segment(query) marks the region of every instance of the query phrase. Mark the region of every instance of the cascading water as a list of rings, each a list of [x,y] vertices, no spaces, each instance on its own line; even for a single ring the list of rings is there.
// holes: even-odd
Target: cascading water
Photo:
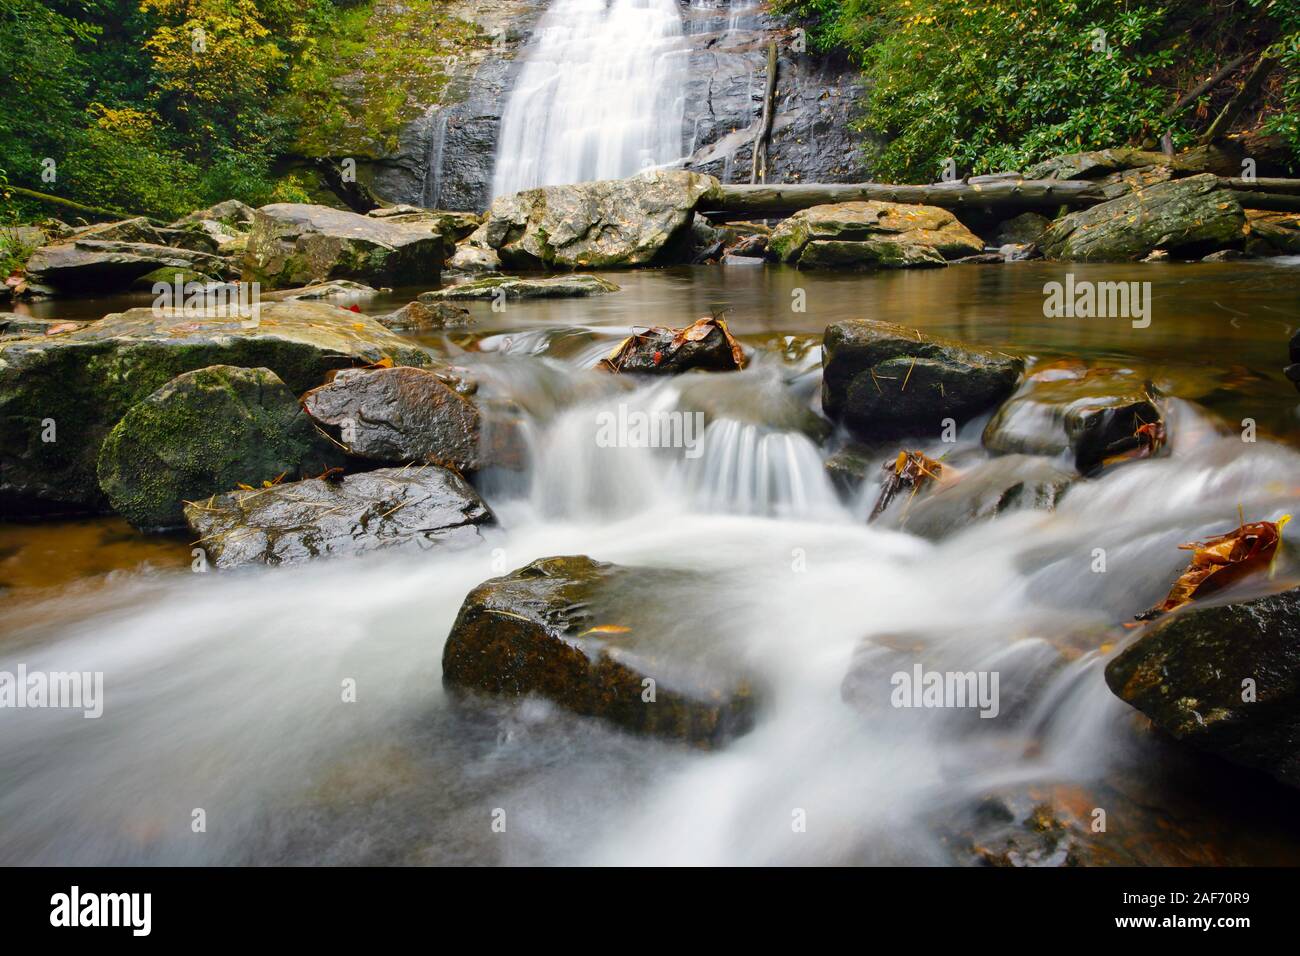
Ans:
[[[538,186],[625,177],[644,169],[673,162],[682,156],[682,120],[684,108],[686,52],[680,8],[674,0],[555,0],[541,20],[503,114],[493,181],[494,197]]]
[[[1104,688],[1095,649],[1069,663],[1046,639],[1108,624],[1129,604],[1134,587],[1160,587],[1188,529],[1210,528],[1241,504],[1253,515],[1273,517],[1286,506],[1300,454],[1269,442],[1252,445],[1181,424],[1170,458],[1121,469],[1072,490],[1056,513],[1013,512],[937,543],[864,522],[830,490],[819,448],[795,428],[766,425],[798,410],[776,365],[766,360],[741,373],[633,385],[528,353],[518,338],[472,368],[485,387],[529,412],[532,462],[520,488],[490,493],[500,524],[474,552],[372,557],[255,574],[130,575],[95,595],[48,607],[49,621],[0,653],[0,668],[101,670],[106,674],[105,713],[97,722],[60,711],[11,711],[0,744],[0,766],[23,769],[0,789],[0,863],[569,862],[588,863],[947,862],[941,825],[992,790],[1066,780],[1094,785],[1137,752],[1128,709]],[[630,565],[687,569],[695,583],[664,607],[664,627],[689,626],[695,641],[727,642],[763,682],[765,704],[757,728],[718,753],[701,753],[625,734],[536,700],[453,704],[440,688],[440,650],[465,593],[484,579],[544,556],[579,553]],[[998,670],[1009,721],[961,720],[950,711],[898,711],[884,704],[899,640],[919,648],[930,668]],[[607,448],[593,440],[601,415],[619,410],[709,413],[698,459],[672,448]],[[1119,566],[1149,570],[1106,575],[1079,573],[1079,563],[1099,541]],[[853,672],[868,685],[866,709],[845,704]],[[511,836],[498,839],[488,826],[494,807],[508,808]],[[340,682],[355,681],[357,703],[339,703]],[[208,832],[191,832],[193,808],[206,811]],[[792,808],[808,815],[807,832],[791,831]],[[965,437],[956,456],[979,452]]]

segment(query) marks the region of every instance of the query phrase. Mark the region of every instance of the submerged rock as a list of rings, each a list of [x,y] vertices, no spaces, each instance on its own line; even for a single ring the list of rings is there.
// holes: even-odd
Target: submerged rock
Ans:
[[[842,421],[856,437],[868,440],[913,436],[940,436],[947,418],[959,425],[999,402],[1014,390],[1024,367],[1021,359],[993,351],[971,348],[951,340],[923,335],[914,329],[870,320],[848,320],[829,325],[824,336],[822,402],[824,412],[833,420]]]
[[[1121,698],[1148,716],[1157,726],[1181,740],[1245,766],[1262,769],[1288,785],[1300,787],[1300,588],[1281,593],[1217,606],[1192,605],[1145,626],[1132,643],[1111,660],[1105,671],[1107,685]]]
[[[1054,365],[1032,375],[1020,391],[1002,406],[986,426],[982,439],[986,447],[997,452],[1042,455],[1073,454],[1076,468],[1081,474],[1090,474],[1101,466],[1108,453],[1118,453],[1125,442],[1134,439],[1142,426],[1164,421],[1155,399],[1156,391],[1152,383],[1127,370],[1073,367]]]
[[[211,563],[220,570],[248,564],[289,565],[320,557],[349,556],[395,548],[425,549],[473,545],[480,540],[478,527],[493,520],[490,510],[470,485],[452,472],[430,465],[397,469],[381,469],[334,479],[316,478],[249,491],[237,491],[185,504],[185,518]]]
[[[982,253],[984,244],[948,211],[937,207],[876,201],[856,201],[811,207],[785,220],[774,229],[767,244],[769,257],[804,268],[896,268],[916,266],[942,266],[947,260]]]
[[[302,399],[303,406],[315,421],[338,429],[337,438],[352,456],[388,463],[429,462],[462,471],[480,468],[480,417],[476,406],[454,390],[455,381],[449,383],[438,372],[408,367],[340,370],[329,383],[307,392]]]
[[[100,447],[107,433],[132,406],[181,373],[213,365],[269,368],[296,394],[320,384],[331,370],[389,360],[395,364],[425,366],[430,360],[424,351],[364,316],[323,303],[287,302],[263,304],[256,322],[216,308],[197,311],[137,309],[111,315],[70,333],[0,342],[0,500],[9,514],[95,510],[105,503],[95,474]]]
[[[944,479],[927,494],[905,504],[902,508],[887,515],[889,522],[903,530],[933,540],[938,540],[972,525],[1013,511],[1028,510],[1050,511],[1055,509],[1074,477],[1058,468],[1047,458],[1014,454],[997,457],[961,470],[945,469]]]
[[[619,286],[598,276],[586,274],[576,274],[543,278],[525,278],[506,276],[485,277],[471,282],[423,293],[419,297],[420,302],[434,302],[452,300],[496,299],[500,296],[507,299],[587,297],[619,291]]]
[[[342,456],[328,439],[314,428],[292,392],[270,369],[212,366],[181,374],[131,408],[103,441],[98,460],[98,480],[111,506],[139,529],[184,527],[183,502],[246,485],[259,486],[264,482],[318,475],[342,462]]]
[[[442,231],[439,221],[395,222],[318,205],[279,203],[257,209],[244,258],[244,279],[260,281],[267,288],[309,284],[337,277],[369,283],[395,285],[437,282],[442,263],[455,244]]]
[[[261,293],[261,301],[266,302],[360,299],[370,298],[379,294],[379,290],[365,284],[346,280],[332,280],[308,285]]]
[[[720,645],[695,628],[666,630],[662,610],[683,575],[670,571],[624,568],[578,556],[540,559],[506,576],[489,580],[469,593],[443,649],[444,681],[454,685],[507,696],[538,694],[580,714],[600,717],[630,729],[698,742],[717,743],[751,728],[755,704],[749,680]]]
[[[1039,243],[1046,258],[1074,261],[1116,261],[1139,260],[1158,248],[1186,257],[1197,257],[1243,241],[1247,231],[1245,215],[1239,203],[1213,174],[1207,174],[1161,183],[1062,217],[1050,226]]]
[[[685,246],[697,202],[719,186],[713,177],[681,171],[656,171],[622,180],[612,180],[543,187],[495,199],[484,223],[470,236],[470,246],[495,252],[505,268],[522,269],[564,268],[577,269],[640,266],[673,258]]]

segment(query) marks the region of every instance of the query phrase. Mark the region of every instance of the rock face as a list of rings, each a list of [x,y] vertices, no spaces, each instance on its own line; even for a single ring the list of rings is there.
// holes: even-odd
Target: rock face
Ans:
[[[315,429],[288,388],[270,369],[214,366],[181,374],[131,408],[112,430],[101,447],[98,462],[98,480],[111,506],[139,529],[184,527],[183,502],[236,488],[240,483],[258,487],[265,481],[318,475],[342,462],[342,455]]]
[[[825,413],[833,420],[842,421],[856,437],[868,440],[913,436],[939,436],[948,417],[958,425],[993,406],[1014,391],[1024,366],[1021,359],[991,351],[973,349],[953,341],[923,335],[915,330],[883,322],[856,320],[829,325],[824,336],[822,402]]]
[[[1163,183],[1070,214],[1053,223],[1039,243],[1046,258],[1074,261],[1123,261],[1140,259],[1159,248],[1180,256],[1196,258],[1228,246],[1242,244],[1247,230],[1245,215],[1237,201],[1219,186],[1219,180],[1209,173]]]
[[[132,406],[181,373],[218,364],[271,369],[296,395],[319,384],[330,370],[388,360],[396,364],[424,366],[430,362],[426,352],[362,315],[321,303],[287,302],[263,304],[257,324],[215,309],[194,313],[137,309],[108,316],[77,331],[38,338],[23,338],[0,343],[0,501],[10,513],[95,510],[104,504],[95,473],[100,447],[107,433]]]
[[[433,302],[453,300],[495,299],[501,297],[508,299],[586,297],[619,291],[619,286],[595,275],[578,274],[543,278],[525,278],[505,276],[489,277],[421,294],[420,302]]]
[[[480,541],[478,527],[493,520],[490,510],[474,490],[460,477],[435,465],[415,468],[383,469],[346,476],[336,481],[317,478],[250,491],[236,491],[185,505],[185,518],[211,563],[220,570],[250,564],[289,565],[320,557],[358,555],[378,550],[402,548],[421,549],[468,546]]]
[[[454,247],[454,241],[442,233],[440,220],[397,222],[316,205],[279,203],[262,207],[256,212],[244,259],[244,279],[260,281],[267,288],[304,285],[336,278],[352,279],[371,284],[392,285],[437,282],[443,261]]]
[[[897,268],[915,266],[941,266],[948,260],[983,252],[983,243],[948,211],[936,207],[873,201],[858,201],[812,207],[798,213],[779,224],[770,237],[767,247],[769,257],[804,268]]]
[[[505,576],[489,580],[468,594],[442,653],[444,680],[453,685],[507,696],[540,695],[580,714],[600,717],[630,729],[700,742],[718,742],[747,730],[752,724],[754,703],[751,685],[703,634],[695,632],[675,638],[656,626],[655,606],[678,576],[673,572],[621,568],[582,556],[545,558]]]
[[[523,269],[571,269],[640,266],[670,259],[679,251],[675,247],[687,238],[696,203],[717,188],[717,180],[694,173],[657,171],[623,180],[611,180],[534,189],[495,199],[483,225],[470,237],[469,244],[480,249],[495,251],[504,267]]]
[[[998,225],[993,235],[993,245],[1000,247],[1006,245],[1026,245],[1036,242],[1050,224],[1050,220],[1045,216],[1031,211],[1027,211],[1004,221]]]
[[[136,278],[156,270],[175,269],[223,278],[231,274],[226,260],[212,254],[150,243],[95,239],[79,239],[42,247],[27,260],[26,269],[31,281],[59,293],[78,294],[114,291],[128,288]]]
[[[1135,436],[1139,427],[1163,419],[1155,402],[1156,390],[1151,383],[1131,373],[1112,369],[1063,370],[1059,378],[1054,371],[1032,376],[1022,389],[999,409],[984,431],[983,444],[997,452],[1055,455],[1069,450],[1074,456],[1076,470],[1085,475],[1100,467],[1108,447]]]
[[[417,368],[397,367],[380,369],[350,369],[337,372],[331,382],[308,392],[302,399],[304,408],[318,423],[338,428],[337,438],[353,456],[386,463],[426,462],[448,466],[460,471],[477,469],[482,465],[479,452],[480,418],[476,406],[459,394],[435,372]]]
[[[1243,765],[1264,770],[1287,784],[1300,787],[1300,588],[1278,594],[1209,608],[1193,605],[1144,627],[1135,640],[1108,664],[1105,674],[1109,688],[1174,737]],[[1243,681],[1254,681],[1255,701],[1243,702]]]

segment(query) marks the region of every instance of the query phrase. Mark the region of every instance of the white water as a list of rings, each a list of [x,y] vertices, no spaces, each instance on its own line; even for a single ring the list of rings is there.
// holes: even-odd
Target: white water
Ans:
[[[540,359],[504,356],[481,373],[486,384],[536,411],[533,466],[516,495],[497,488],[489,497],[502,523],[475,552],[389,556],[246,574],[127,576],[92,597],[61,596],[46,628],[3,646],[0,668],[103,670],[105,717],[95,722],[61,711],[9,711],[0,743],[0,863],[259,862],[933,863],[950,861],[937,833],[940,823],[992,789],[1041,781],[1097,781],[1131,753],[1131,712],[1105,689],[1095,651],[1062,665],[1048,643],[1111,624],[1158,598],[1184,559],[1174,544],[1233,524],[1239,503],[1255,519],[1294,509],[1300,454],[1267,442],[1251,445],[1198,428],[1177,428],[1171,458],[1121,468],[1071,490],[1056,514],[1018,512],[936,543],[867,525],[829,490],[816,446],[796,433],[763,430],[744,413],[780,390],[769,367],[704,379],[692,395],[680,381],[635,386]],[[691,569],[695,580],[663,608],[664,628],[688,627],[701,642],[724,641],[762,680],[765,705],[755,730],[720,751],[699,752],[624,734],[537,701],[453,705],[439,682],[441,648],[465,593],[483,580],[543,556],[573,552],[626,564]],[[999,669],[1004,719],[985,721],[943,711],[890,710],[888,674],[899,665],[887,652],[868,676],[867,714],[844,703],[840,685],[864,637],[913,635],[930,669]],[[640,408],[735,407],[736,417],[714,417],[701,459],[687,463],[680,450],[597,448],[595,415],[621,402]],[[1109,572],[1090,573],[1093,547],[1108,549]],[[357,703],[339,700],[344,679],[356,680]],[[207,833],[190,829],[194,808],[207,812]],[[490,830],[496,809],[506,810],[506,834]],[[807,813],[806,833],[790,827],[795,810]]]
[[[493,184],[494,197],[538,186],[625,177],[642,170],[673,162],[681,157],[686,58],[681,12],[675,0],[555,0],[541,19],[503,113]]]

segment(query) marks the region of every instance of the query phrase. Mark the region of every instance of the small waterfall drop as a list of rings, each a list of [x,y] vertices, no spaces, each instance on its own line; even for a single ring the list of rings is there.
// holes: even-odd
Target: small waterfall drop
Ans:
[[[675,0],[556,0],[541,20],[503,114],[493,185],[494,197],[538,186],[625,177],[647,168],[667,164],[682,157],[682,120],[684,108],[686,52],[681,12]]]

